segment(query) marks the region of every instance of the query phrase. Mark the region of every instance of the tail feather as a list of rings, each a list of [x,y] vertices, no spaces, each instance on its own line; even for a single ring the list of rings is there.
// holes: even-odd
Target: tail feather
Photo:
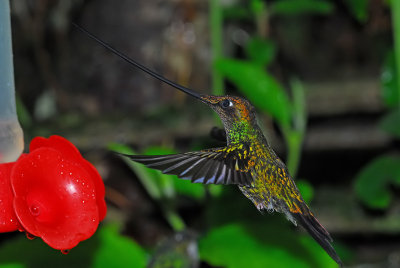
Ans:
[[[337,254],[335,250],[330,243],[333,241],[331,237],[324,227],[319,223],[315,217],[309,214],[305,215],[298,213],[292,213],[293,216],[300,225],[307,230],[307,231],[320,245],[328,254],[330,257],[338,263],[340,267],[343,267],[343,264],[340,258]]]

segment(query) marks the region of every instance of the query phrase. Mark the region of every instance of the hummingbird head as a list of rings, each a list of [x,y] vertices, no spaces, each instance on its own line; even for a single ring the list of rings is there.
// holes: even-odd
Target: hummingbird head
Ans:
[[[256,120],[256,116],[255,109],[250,103],[250,102],[243,98],[234,96],[219,96],[205,95],[201,95],[200,100],[205,103],[209,106],[218,114],[222,121],[226,129],[231,129],[233,124],[242,123],[247,123],[252,124]]]

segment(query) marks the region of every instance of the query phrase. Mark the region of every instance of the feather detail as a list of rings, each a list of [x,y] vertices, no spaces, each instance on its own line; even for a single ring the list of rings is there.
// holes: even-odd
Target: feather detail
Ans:
[[[251,185],[253,181],[250,171],[249,158],[244,158],[243,155],[249,155],[248,153],[244,154],[243,145],[237,147],[231,146],[220,148],[204,150],[202,151],[168,155],[123,155],[134,161],[145,165],[150,168],[161,170],[164,174],[172,174],[176,175],[180,178],[190,180],[194,183],[213,184],[222,184]]]
[[[332,247],[331,242],[333,241],[330,235],[314,216],[310,214],[306,215],[299,213],[290,213],[295,219],[319,244],[328,254],[330,257],[338,263],[340,267],[343,267],[343,264],[340,258],[337,254],[334,248]]]

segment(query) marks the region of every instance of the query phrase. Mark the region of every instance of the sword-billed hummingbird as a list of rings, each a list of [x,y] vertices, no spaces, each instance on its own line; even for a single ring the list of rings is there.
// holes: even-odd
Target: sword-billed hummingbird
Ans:
[[[254,107],[244,98],[232,96],[217,96],[201,94],[167,79],[130,58],[81,27],[74,24],[81,31],[124,60],[159,80],[199,100],[207,105],[217,113],[222,121],[226,133],[227,143],[225,147],[206,149],[199,151],[167,155],[127,155],[131,160],[141,163],[151,168],[160,170],[164,173],[177,175],[179,178],[189,180],[194,183],[212,184],[237,185],[244,195],[251,200],[258,210],[277,211],[285,214],[288,219],[295,224],[300,223],[331,257],[342,267],[342,262],[330,243],[333,241],[330,235],[317,220],[303,199],[285,164],[280,160],[268,143],[256,121],[256,115]]]

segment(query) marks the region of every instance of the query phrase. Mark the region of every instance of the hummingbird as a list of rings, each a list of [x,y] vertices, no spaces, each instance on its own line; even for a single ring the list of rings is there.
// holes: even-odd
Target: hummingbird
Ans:
[[[130,64],[159,80],[193,97],[208,106],[218,114],[224,127],[226,135],[226,146],[184,153],[165,155],[124,155],[132,160],[153,169],[159,170],[166,174],[172,174],[182,179],[189,180],[193,183],[228,185],[237,185],[240,190],[255,206],[259,211],[278,212],[282,213],[295,225],[300,224],[319,244],[338,265],[342,267],[342,261],[331,244],[333,240],[328,232],[319,222],[302,197],[286,166],[274,151],[263,134],[257,122],[255,107],[245,98],[234,96],[217,96],[201,94],[168,79],[153,71],[122,53],[80,26],[74,24],[74,26],[107,49]]]

